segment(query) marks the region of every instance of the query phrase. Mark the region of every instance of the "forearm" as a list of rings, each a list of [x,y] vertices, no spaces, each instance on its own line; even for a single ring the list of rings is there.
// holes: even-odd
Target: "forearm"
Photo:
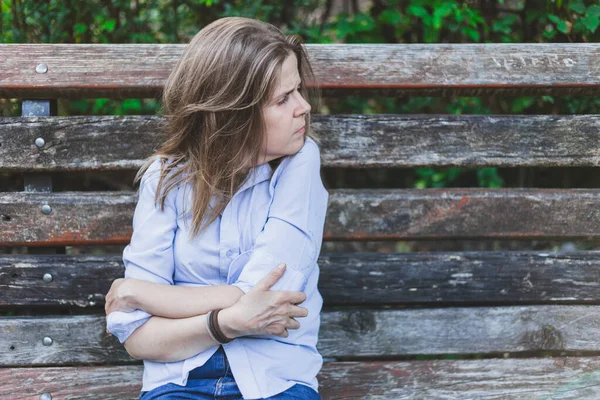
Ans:
[[[159,284],[145,281],[136,280],[132,283],[132,288],[129,295],[132,307],[143,310],[148,313],[158,317],[178,319],[187,318],[205,314],[212,310],[228,308],[237,302],[244,293],[241,289],[234,286],[224,285],[200,287],[190,287]]]
[[[152,317],[143,325],[132,333],[124,343],[126,350],[133,358],[159,362],[175,362],[187,359],[211,347],[219,344],[211,338],[207,328],[206,314],[192,317],[180,319],[173,319],[158,317]],[[218,322],[223,333],[229,338],[233,339],[244,335],[237,326],[229,308],[220,312]]]
[[[159,362],[174,362],[183,360],[201,352],[217,344],[209,335],[206,326],[206,319],[204,315],[181,319],[171,319],[159,317],[152,317],[132,334],[124,343],[125,349],[133,358]]]

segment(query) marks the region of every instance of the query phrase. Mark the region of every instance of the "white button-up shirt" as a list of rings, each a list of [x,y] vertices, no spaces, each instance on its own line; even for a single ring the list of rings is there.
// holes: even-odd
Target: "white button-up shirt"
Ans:
[[[320,153],[316,143],[307,137],[302,149],[294,155],[285,157],[274,172],[268,163],[256,167],[217,219],[200,235],[190,240],[191,218],[191,188],[188,183],[173,189],[167,195],[164,211],[153,203],[161,164],[157,159],[146,172],[141,181],[138,201],[133,218],[133,233],[130,244],[124,250],[125,277],[173,285],[203,286],[229,284],[238,286],[245,293],[281,262],[287,265],[285,274],[271,290],[304,291],[307,297],[302,306],[309,310],[308,318],[297,318],[301,326],[299,330],[290,330],[288,338],[266,335],[238,338],[223,346],[233,374],[244,399],[264,398],[283,392],[296,383],[318,388],[316,376],[322,365],[322,358],[316,348],[318,336],[322,298],[317,288],[319,268],[316,262],[321,246],[328,196],[320,178]],[[217,345],[183,361],[167,363],[144,361],[143,392],[168,383],[186,385],[189,371],[204,364],[218,350]],[[107,328],[123,342],[152,316],[140,309],[130,313],[114,312],[107,317]]]

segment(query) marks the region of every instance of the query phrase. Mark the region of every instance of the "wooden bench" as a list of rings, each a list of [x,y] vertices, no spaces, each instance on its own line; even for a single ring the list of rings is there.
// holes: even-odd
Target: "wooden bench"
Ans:
[[[55,116],[55,98],[122,97],[156,97],[184,47],[179,45],[0,45],[0,98],[22,98],[23,118],[0,118],[0,172],[24,173],[24,191],[0,193],[0,244],[5,248],[29,246],[30,254],[5,254],[0,257],[0,399],[134,399],[139,393],[142,369],[105,330],[103,298],[112,280],[123,273],[121,254],[99,255],[43,254],[49,247],[124,244],[130,240],[135,191],[52,192],[51,172],[134,171],[153,150],[161,116]],[[380,253],[362,252],[342,253],[322,251],[320,288],[325,301],[318,347],[326,359],[319,381],[324,399],[350,398],[428,399],[529,398],[600,399],[600,281],[600,253],[592,251],[564,253],[521,251]],[[445,166],[540,166],[596,166],[600,161],[600,118],[593,115],[562,116],[552,115],[314,115],[314,128],[322,137],[323,167],[351,168]],[[600,89],[600,44],[446,45],[347,45],[307,45],[325,96],[364,96],[550,94],[591,95]],[[600,190],[479,189],[330,189],[331,196],[325,231],[325,241],[448,239],[598,239],[600,235]]]

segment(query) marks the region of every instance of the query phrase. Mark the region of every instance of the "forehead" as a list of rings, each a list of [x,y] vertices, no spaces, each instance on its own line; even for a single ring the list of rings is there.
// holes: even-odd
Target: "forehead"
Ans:
[[[296,84],[300,81],[299,71],[297,65],[297,59],[294,53],[285,59],[282,65],[279,78],[276,83],[276,89],[275,93],[278,94],[294,89]]]

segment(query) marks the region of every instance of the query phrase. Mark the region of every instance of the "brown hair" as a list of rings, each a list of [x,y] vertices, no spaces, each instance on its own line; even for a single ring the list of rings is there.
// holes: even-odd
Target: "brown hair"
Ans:
[[[164,211],[167,192],[181,184],[190,182],[192,189],[192,237],[207,228],[220,214],[248,176],[253,167],[257,165],[265,136],[263,109],[273,95],[283,62],[289,56],[295,53],[302,82],[300,93],[307,99],[309,94],[305,83],[310,82],[315,86],[315,78],[306,53],[297,36],[286,36],[275,26],[256,20],[239,17],[229,17],[214,21],[194,36],[168,78],[163,94],[163,112],[166,118],[165,139],[161,146],[142,166],[135,177],[135,182],[139,181],[147,169],[158,157],[161,161],[161,173],[158,183],[155,200]],[[310,129],[310,115],[306,114],[306,134],[316,139]],[[310,101],[318,101],[318,91],[313,87]],[[214,195],[217,201],[212,209],[209,204]],[[270,166],[275,167],[280,160],[272,160]]]

